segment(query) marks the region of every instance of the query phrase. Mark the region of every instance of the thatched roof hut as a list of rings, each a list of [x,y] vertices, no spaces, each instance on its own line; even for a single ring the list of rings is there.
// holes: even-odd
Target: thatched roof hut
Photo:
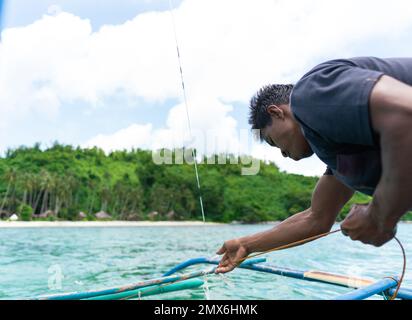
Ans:
[[[78,219],[82,220],[86,218],[87,217],[86,213],[85,213],[81,211],[81,212],[78,213]]]
[[[56,216],[55,212],[51,210],[48,210],[44,212],[39,214],[40,215],[35,216],[38,218],[45,218],[52,217]]]
[[[174,210],[169,211],[166,215],[167,219],[170,220],[175,220],[176,216],[176,214]]]
[[[107,213],[103,211],[99,211],[101,212],[96,213],[95,216],[97,219],[102,220],[111,219],[111,216]]]
[[[152,220],[156,219],[159,215],[160,214],[156,211],[152,211],[154,212],[150,212],[148,215],[148,217],[151,221]]]

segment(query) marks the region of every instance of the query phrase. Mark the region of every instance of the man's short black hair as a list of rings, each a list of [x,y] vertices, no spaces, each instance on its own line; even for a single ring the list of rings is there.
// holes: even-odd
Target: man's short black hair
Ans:
[[[271,105],[288,104],[290,99],[290,95],[293,88],[293,84],[283,85],[273,84],[262,87],[250,100],[249,120],[249,124],[251,124],[253,129],[262,129],[267,126],[271,124],[271,118],[266,109]]]

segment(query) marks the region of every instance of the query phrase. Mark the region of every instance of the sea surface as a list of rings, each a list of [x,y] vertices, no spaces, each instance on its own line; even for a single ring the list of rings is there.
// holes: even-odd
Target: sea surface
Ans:
[[[83,291],[123,285],[160,276],[177,264],[191,258],[206,256],[212,257],[225,240],[269,229],[271,225],[217,225],[219,226],[149,227],[25,228],[0,229],[0,299],[29,299],[44,295],[75,291]],[[295,248],[266,254],[267,261],[277,266],[305,271],[316,270],[376,279],[400,274],[403,262],[400,248],[396,242],[392,241],[379,248],[361,244],[338,233]],[[207,277],[208,291],[201,288],[142,298],[148,299],[329,299],[350,290],[345,288],[300,280],[246,270],[237,269],[223,276],[213,275]],[[398,227],[397,235],[404,245],[408,260],[407,271],[403,285],[412,289],[412,224],[401,223]],[[209,266],[190,267],[188,271],[199,270]]]

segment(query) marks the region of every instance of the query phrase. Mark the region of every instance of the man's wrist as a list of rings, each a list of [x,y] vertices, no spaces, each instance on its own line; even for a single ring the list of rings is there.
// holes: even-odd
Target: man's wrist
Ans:
[[[374,199],[375,200],[370,203],[368,212],[373,221],[375,222],[379,230],[384,231],[389,231],[393,230],[396,226],[398,220],[393,217],[390,213],[384,212],[384,208],[383,207],[378,205],[378,202]]]
[[[239,238],[239,240],[242,246],[245,250],[247,254],[248,255],[254,252],[253,247],[253,241],[254,243],[252,236],[244,236],[246,237]]]

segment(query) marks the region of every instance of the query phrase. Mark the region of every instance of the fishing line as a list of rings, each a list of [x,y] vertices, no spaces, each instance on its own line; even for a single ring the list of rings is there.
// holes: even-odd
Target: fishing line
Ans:
[[[406,270],[406,253],[404,248],[400,240],[396,237],[393,238],[396,240],[400,247],[402,252],[403,258],[403,267],[402,271],[401,276],[397,282],[398,282],[398,284],[394,293],[390,300],[394,300],[396,298],[404,277]]]
[[[237,267],[239,265],[246,260],[254,258],[261,255],[276,251],[287,249],[304,243],[322,238],[333,234],[341,231],[341,229],[337,229],[332,231],[313,236],[300,240],[284,245],[250,255],[239,260],[236,264]],[[406,253],[404,248],[400,240],[396,237],[394,237],[400,248],[402,252],[403,260],[403,265],[401,275],[399,280],[391,277],[385,277],[390,278],[397,282],[397,285],[393,295],[388,300],[394,300],[397,296],[405,275],[406,271]],[[209,273],[210,271],[205,271],[205,273]],[[165,284],[166,286],[171,284]],[[226,281],[222,280],[226,283]]]
[[[313,236],[300,240],[284,245],[267,250],[268,251],[259,252],[243,258],[239,260],[240,261],[236,264],[239,264],[248,259],[249,259],[271,252],[281,250],[293,247],[301,244],[327,236],[338,232],[342,230],[338,229],[333,231],[332,231]]]
[[[341,231],[341,229],[337,229],[332,231],[313,236],[284,245],[251,255],[243,258],[236,263],[236,267],[244,261],[270,252],[277,251],[293,247],[310,241],[319,239]],[[396,299],[398,293],[404,278],[406,271],[406,253],[404,248],[400,240],[396,237],[394,237],[398,244],[402,252],[403,260],[403,265],[401,275],[399,280],[389,277],[397,282],[397,286],[395,291],[390,300]]]
[[[289,248],[314,240],[319,239],[338,232],[342,230],[338,229],[333,231],[317,235],[300,240],[284,245],[251,255],[243,258],[239,260],[236,264],[237,266],[244,261],[255,257],[261,255],[271,252]],[[201,276],[206,277],[206,275],[215,273],[217,267],[212,267],[202,271],[198,274],[191,276],[186,275],[186,276],[176,280],[166,283],[158,285],[154,285],[152,289],[147,290],[144,288],[146,294],[164,287],[195,277]],[[389,278],[397,282],[397,285],[393,295],[388,300],[394,300],[397,296],[404,278],[406,271],[406,253],[404,248],[400,240],[396,237],[393,237],[396,241],[401,249],[403,257],[403,263],[402,272],[399,280],[395,278],[391,277],[384,277]],[[132,293],[129,295],[120,299],[129,299],[138,298],[139,300],[142,298],[140,290],[136,293]],[[206,298],[210,297],[209,296],[209,290],[204,288]],[[387,300],[387,294],[388,290],[384,291],[386,292],[382,292],[385,300]],[[232,284],[226,283],[227,285],[232,286]],[[224,282],[224,279],[220,279]]]
[[[277,251],[290,248],[310,241],[319,239],[341,231],[342,230],[338,229],[333,231],[324,233],[293,242],[291,243],[274,248],[245,257],[239,260],[236,264],[236,266],[240,265],[244,261],[270,252]],[[384,277],[392,279],[397,282],[397,285],[393,295],[388,300],[394,300],[397,296],[405,275],[406,271],[406,253],[404,248],[400,240],[396,237],[393,237],[396,241],[401,249],[403,257],[403,263],[402,272],[399,280],[392,277]],[[210,274],[215,272],[216,267],[212,267],[212,268],[204,270],[203,273],[205,275]],[[160,285],[159,287],[165,287],[170,285],[187,279],[186,279],[181,279],[168,283]],[[125,299],[129,299],[137,297],[136,293],[131,295],[124,298]],[[205,291],[206,298],[209,294],[208,287]],[[226,283],[225,279],[220,279],[231,287],[233,285]],[[145,293],[153,291],[158,289],[155,287],[147,292]],[[386,295],[383,291],[384,298],[386,299]],[[138,294],[140,297],[140,292]]]
[[[172,0],[169,0],[169,10],[171,17],[174,35],[176,48],[177,57],[178,61],[182,92],[184,101],[189,132],[190,140],[193,141],[192,129],[191,124],[188,101],[187,97],[182,65],[179,46],[174,15],[173,12],[174,4],[173,6]],[[199,195],[199,200],[203,222],[206,223],[205,216],[202,195],[199,175],[197,163],[197,153],[195,148],[191,148],[192,157],[194,162],[196,180],[197,182],[197,187]],[[209,298],[209,289],[207,276],[205,274],[204,281],[204,291],[207,301]]]
[[[188,102],[181,59],[177,34],[174,15],[173,12],[173,5],[172,0],[169,0],[169,13],[170,11],[175,41],[176,49],[179,67],[180,76],[182,91],[186,113],[187,120],[190,138],[192,140],[193,138],[190,117]],[[244,261],[270,252],[281,250],[289,248],[314,240],[339,232],[341,229],[336,230],[313,236],[268,250],[263,252],[257,253],[241,259],[237,262],[237,266]],[[205,222],[205,216],[203,203],[200,183],[200,179],[198,171],[196,149],[192,148],[191,150],[194,163],[197,186],[199,194],[199,200],[203,222]],[[398,238],[394,237],[401,249],[403,257],[403,269],[395,291],[390,300],[394,300],[398,293],[406,271],[406,256],[404,248],[402,244]],[[209,290],[206,275],[205,276],[205,295]]]
[[[183,70],[181,60],[178,40],[174,16],[173,11],[173,7],[172,0],[169,0],[169,11],[171,15],[172,22],[175,40],[177,56],[179,65],[181,84],[184,101],[189,132],[190,137],[191,141],[193,139],[189,109],[184,78],[183,74]],[[194,163],[196,178],[199,195],[199,199],[201,210],[203,222],[205,222],[205,216],[200,183],[200,179],[198,171],[197,161],[196,148],[191,148]]]

